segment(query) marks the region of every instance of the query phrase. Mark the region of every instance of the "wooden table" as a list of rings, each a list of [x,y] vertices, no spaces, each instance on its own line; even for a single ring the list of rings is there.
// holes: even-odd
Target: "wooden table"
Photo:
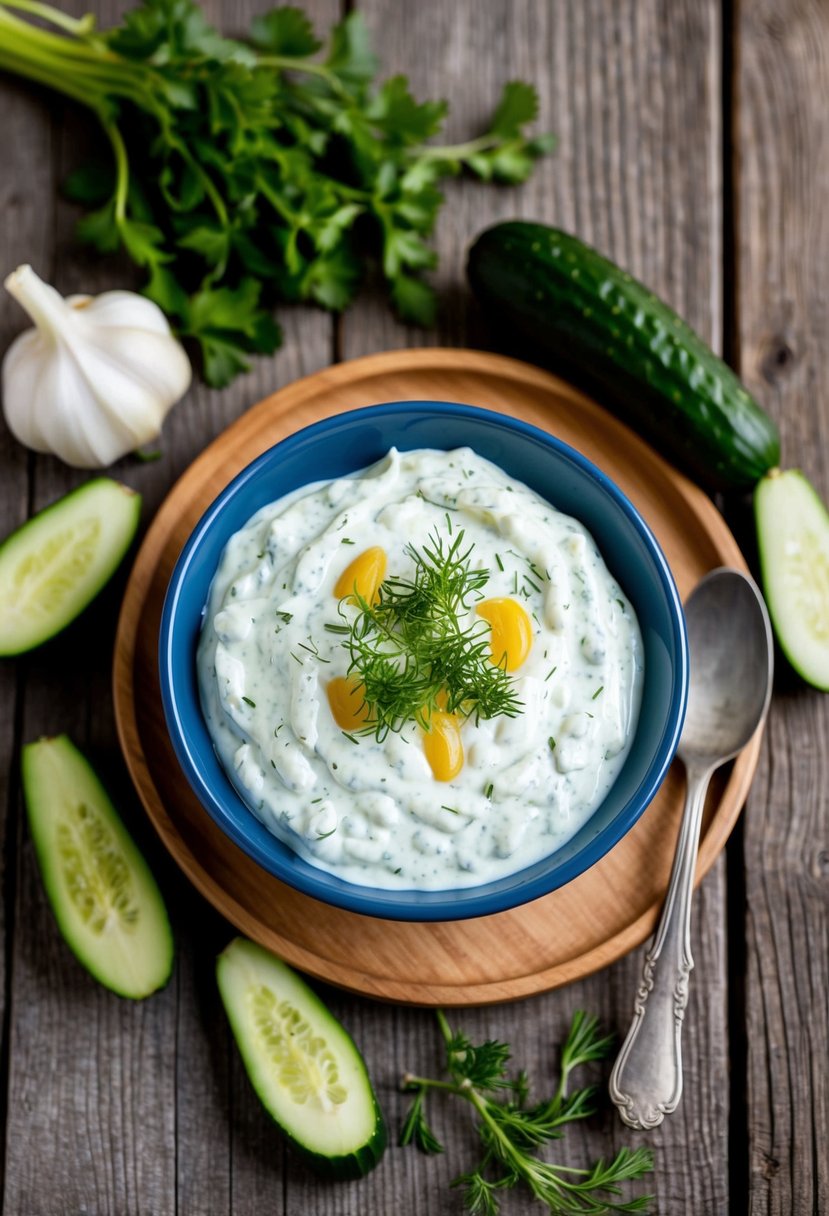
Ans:
[[[285,348],[221,394],[197,385],[166,423],[162,460],[148,466],[125,460],[114,472],[145,495],[145,523],[193,456],[252,402],[303,373],[371,351],[411,344],[488,345],[490,341],[464,286],[463,255],[471,235],[496,218],[519,215],[555,222],[592,241],[667,298],[736,368],[781,426],[785,464],[801,466],[829,496],[829,6],[825,0],[512,0],[363,1],[387,73],[407,71],[418,93],[452,100],[451,136],[475,130],[504,81],[524,77],[540,86],[543,126],[559,133],[559,150],[518,190],[453,182],[439,225],[441,321],[432,334],[401,327],[370,293],[339,321],[314,310],[285,310]],[[22,660],[0,663],[0,812],[4,845],[0,1107],[4,1121],[3,1212],[11,1216],[260,1213],[454,1213],[462,1204],[447,1182],[475,1159],[471,1129],[447,1112],[436,1120],[450,1147],[437,1159],[392,1147],[377,1172],[361,1184],[321,1184],[287,1155],[244,1076],[216,993],[213,959],[232,931],[182,879],[152,834],[127,780],[115,741],[109,683],[111,646],[123,575],[63,638]],[[663,1128],[639,1138],[608,1110],[569,1133],[560,1151],[572,1165],[639,1141],[655,1149],[654,1210],[664,1214],[829,1212],[829,700],[804,688],[781,662],[761,766],[741,825],[698,894],[694,910],[694,975],[686,1028],[685,1096]],[[21,742],[65,730],[93,757],[158,874],[174,918],[179,960],[167,990],[143,1004],[125,1003],[94,984],[63,945],[45,901],[21,804],[18,759]],[[53,96],[3,79],[0,84],[4,139],[0,175],[0,272],[26,260],[66,293],[124,284],[125,270],[80,251],[71,238],[74,210],[59,199],[58,183],[90,140],[89,126]],[[470,1010],[454,1018],[474,1036],[503,1036],[538,1080],[549,1082],[565,1025],[576,1008],[595,1010],[613,1030],[625,1031],[641,960],[638,952],[588,980],[516,1005]],[[362,1047],[394,1134],[406,1102],[396,1085],[405,1068],[437,1068],[440,1048],[433,1013],[323,992]],[[83,479],[54,460],[31,456],[0,427],[0,500],[3,533]],[[208,15],[235,33],[264,2],[210,0]],[[23,326],[22,314],[7,296],[0,300],[0,350]],[[726,514],[754,563],[747,503],[731,502]],[[323,28],[340,14],[339,0],[315,0],[307,6]],[[100,0],[94,6],[104,24],[115,19],[123,4]],[[528,1200],[510,1196],[505,1212],[533,1211]]]

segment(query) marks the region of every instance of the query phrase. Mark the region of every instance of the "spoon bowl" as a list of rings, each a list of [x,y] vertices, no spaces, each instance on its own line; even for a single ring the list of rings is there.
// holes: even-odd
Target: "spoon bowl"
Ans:
[[[686,801],[671,877],[660,924],[645,957],[642,980],[637,993],[632,1024],[610,1075],[609,1090],[624,1122],[639,1130],[655,1127],[678,1106],[682,1091],[681,1034],[693,961],[690,948],[690,911],[701,821],[707,787],[715,769],[738,754],[762,723],[769,705],[773,672],[773,649],[770,622],[760,593],[752,579],[738,571],[724,568],[712,571],[701,581],[685,605],[690,661],[689,700],[677,755],[683,760],[687,777]]]
[[[678,753],[687,767],[711,762],[713,769],[737,755],[751,738],[767,711],[772,687],[773,648],[768,614],[753,581],[736,570],[716,569],[706,576],[698,585],[685,605],[690,657],[689,698]]]

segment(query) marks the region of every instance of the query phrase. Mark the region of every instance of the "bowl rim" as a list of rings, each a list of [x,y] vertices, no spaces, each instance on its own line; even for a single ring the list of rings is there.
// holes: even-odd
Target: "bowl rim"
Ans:
[[[309,897],[355,913],[386,919],[417,922],[457,920],[504,912],[554,891],[589,869],[623,838],[646,810],[663,781],[678,746],[687,704],[689,669],[688,642],[681,599],[666,558],[648,523],[614,481],[589,459],[548,431],[499,411],[455,402],[402,399],[343,411],[314,422],[282,438],[239,471],[204,510],[180,552],[167,585],[159,628],[158,659],[162,704],[167,730],[178,764],[201,805],[225,834],[264,870]],[[405,412],[451,414],[515,432],[544,445],[599,485],[636,530],[656,571],[667,605],[671,628],[673,683],[661,735],[642,780],[614,817],[565,862],[522,882],[522,875],[541,865],[543,858],[518,871],[480,885],[436,890],[381,888],[353,883],[300,857],[312,874],[296,870],[291,859],[299,855],[262,823],[228,779],[228,783],[239,808],[291,856],[284,859],[262,847],[246,833],[203,777],[202,771],[187,742],[173,675],[172,633],[190,567],[206,534],[229,502],[275,458],[347,422],[355,425]],[[199,702],[196,706],[209,739],[209,731]],[[576,835],[591,823],[589,818]]]

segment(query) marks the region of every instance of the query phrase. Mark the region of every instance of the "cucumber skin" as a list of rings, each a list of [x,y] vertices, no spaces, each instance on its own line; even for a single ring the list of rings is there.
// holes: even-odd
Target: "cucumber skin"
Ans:
[[[97,477],[87,481],[48,505],[22,524],[0,542],[0,559],[28,528],[59,512],[65,504],[85,493],[92,487],[102,484],[112,484],[130,496],[133,501],[134,516],[131,529],[124,537],[123,545],[103,577],[91,590],[89,596],[73,615],[59,623],[51,632],[43,634],[38,640],[19,646],[0,650],[0,658],[11,657],[30,652],[54,638],[75,621],[104,588],[119,567],[131,545],[139,526],[142,498],[139,493],[111,478]]]
[[[174,962],[174,945],[172,931],[163,898],[146,861],[124,825],[94,769],[66,734],[48,738],[49,743],[68,752],[72,761],[81,764],[86,771],[87,778],[100,799],[100,804],[115,822],[111,825],[123,844],[128,841],[128,859],[142,878],[156,894],[163,914],[165,966],[153,987],[139,994],[127,991],[113,983],[96,958],[88,953],[82,944],[64,930],[60,887],[55,875],[55,865],[47,834],[37,810],[34,790],[37,780],[35,755],[38,744],[46,741],[45,737],[22,747],[21,773],[28,820],[42,879],[49,903],[62,937],[77,960],[97,982],[123,999],[142,1000],[164,988],[170,979]]]
[[[467,271],[470,285],[487,315],[528,342],[541,354],[566,360],[593,381],[624,418],[629,419],[699,481],[714,490],[749,490],[781,459],[778,428],[745,389],[735,374],[675,312],[632,276],[575,237],[545,225],[510,220],[483,231],[470,250]]]
[[[365,1176],[377,1166],[387,1146],[387,1129],[360,1052],[353,1040],[341,1024],[337,1023],[339,1032],[351,1045],[362,1063],[366,1084],[371,1094],[374,1116],[374,1129],[366,1143],[351,1153],[334,1157],[315,1152],[291,1134],[290,1130],[274,1115],[257,1083],[253,1059],[247,1048],[246,1028],[236,1017],[232,1005],[224,999],[222,984],[222,964],[226,953],[240,940],[250,945],[245,938],[233,940],[217,958],[217,977],[226,1013],[250,1082],[265,1110],[288,1144],[318,1176],[337,1181],[356,1180]],[[318,1007],[329,1020],[336,1021],[320,999],[301,979],[297,973],[293,972],[294,977],[305,991],[310,1002]],[[280,966],[290,970],[281,960],[276,959]],[[263,947],[255,947],[267,954]]]

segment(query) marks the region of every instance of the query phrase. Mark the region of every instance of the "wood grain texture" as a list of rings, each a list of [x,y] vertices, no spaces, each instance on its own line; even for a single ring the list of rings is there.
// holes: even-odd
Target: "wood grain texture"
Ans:
[[[829,1210],[829,858],[829,699],[804,688],[781,660],[768,733],[768,750],[747,808],[744,830],[747,950],[746,1005],[750,1211],[758,1214],[809,1213]],[[738,6],[737,145],[739,149],[738,339],[742,373],[748,384],[781,425],[784,465],[802,467],[826,501],[829,496],[829,348],[829,294],[826,271],[829,248],[829,117],[829,9],[825,3],[798,0],[783,7],[763,0],[745,0]]]
[[[229,1210],[233,1123],[228,1116],[231,1070],[236,1066],[213,980],[214,956],[229,937],[227,929],[179,879],[147,825],[117,757],[108,677],[117,607],[130,562],[77,624],[26,662],[0,670],[0,694],[18,678],[23,740],[45,732],[67,731],[92,757],[161,881],[174,920],[181,966],[166,992],[141,1006],[124,1003],[91,982],[62,943],[45,902],[28,835],[16,801],[10,839],[21,841],[15,881],[12,997],[10,1009],[4,1212],[28,1216],[61,1212],[124,1213],[220,1212]],[[65,293],[131,285],[129,269],[80,249],[71,236],[77,212],[58,198],[59,181],[99,139],[94,123],[55,97],[3,79],[0,111],[17,126],[11,164],[6,153],[0,188],[5,194],[2,269],[27,259]],[[144,495],[143,519],[149,519],[168,487],[202,447],[259,396],[330,361],[334,333],[331,318],[312,309],[284,314],[285,348],[273,359],[257,361],[251,372],[221,394],[197,384],[167,419],[159,462],[121,461],[111,472]],[[3,531],[24,519],[29,495],[36,510],[87,477],[45,457],[27,463],[25,452],[4,432],[1,445]],[[241,30],[255,5],[216,2],[204,6],[226,28]],[[12,722],[15,702],[11,692],[0,712],[12,794],[16,794],[16,759],[5,726],[6,706]],[[5,338],[25,326],[23,315],[7,297],[1,307]],[[126,2],[111,0],[94,5],[102,25],[117,19]],[[306,6],[326,26],[339,6],[319,0]],[[243,1090],[239,1105],[259,1118],[257,1099]],[[78,0],[62,7],[79,15],[90,6]],[[236,1179],[245,1207],[245,1171]]]
[[[721,260],[721,6],[714,0],[638,0],[492,4],[392,4],[387,0],[361,2],[389,70],[408,71],[418,95],[444,95],[451,101],[450,139],[481,128],[501,84],[517,76],[535,81],[540,88],[540,127],[558,132],[559,150],[519,189],[493,189],[468,180],[450,184],[436,233],[442,261],[437,280],[443,310],[434,336],[398,326],[377,299],[364,300],[343,319],[343,350],[346,357],[409,344],[497,345],[500,336],[488,332],[462,285],[467,244],[478,230],[502,217],[523,216],[558,224],[573,231],[631,270],[682,312],[715,349],[721,349],[723,278]],[[680,1111],[660,1130],[640,1139],[656,1149],[655,1211],[719,1215],[728,1209],[728,1096],[722,1082],[727,1073],[725,898],[724,867],[719,863],[708,876],[694,910],[693,951],[696,962],[685,1026],[685,1093]],[[529,1044],[521,1059],[531,1069],[549,1070],[548,1047],[574,1007],[597,1009],[622,1036],[627,1029],[642,962],[635,953],[592,978],[524,1004],[513,1019],[503,1014],[507,1037]],[[572,1164],[583,1164],[590,1154],[607,1153],[631,1140],[608,1115],[602,1124],[573,1129],[564,1148]],[[442,1203],[437,1186],[427,1191],[429,1203]],[[489,1025],[484,1014],[473,1026]]]
[[[683,597],[716,565],[744,566],[740,552],[710,500],[626,428],[583,395],[547,373],[518,361],[473,351],[430,349],[387,353],[349,362],[294,383],[251,409],[195,461],[161,506],[134,565],[120,614],[113,674],[118,733],[130,771],[149,815],[176,861],[214,905],[245,933],[309,973],[370,995],[419,1004],[469,1004],[515,999],[579,978],[627,952],[650,932],[666,888],[683,801],[682,775],[674,770],[636,827],[594,867],[556,892],[505,914],[446,924],[389,923],[319,904],[275,879],[233,845],[203,809],[178,768],[163,718],[156,665],[161,610],[171,570],[188,536],[222,484],[288,433],[342,411],[392,399],[473,402],[547,429],[597,463],[631,497],[662,545]],[[697,873],[708,872],[741,808],[759,750],[759,738],[740,757],[708,805]],[[369,462],[383,452],[363,454]]]
[[[435,1116],[450,1151],[436,1160],[392,1148],[377,1173],[362,1185],[321,1185],[286,1155],[240,1070],[213,984],[213,958],[231,931],[179,878],[145,824],[115,752],[106,660],[83,662],[110,640],[122,577],[93,615],[29,662],[0,663],[0,817],[5,781],[14,814],[2,823],[9,993],[8,1077],[0,1075],[7,1110],[4,1212],[20,1216],[78,1213],[320,1213],[459,1213],[448,1179],[475,1159],[472,1132],[447,1109]],[[433,335],[402,328],[373,294],[346,316],[339,346],[347,356],[406,344],[494,344],[461,286],[465,245],[476,230],[499,217],[522,215],[558,222],[598,245],[666,296],[718,348],[722,299],[731,289],[721,266],[720,5],[714,0],[517,0],[513,3],[367,0],[365,10],[388,71],[409,71],[420,95],[446,95],[453,103],[450,138],[482,123],[502,82],[521,75],[541,86],[542,124],[559,132],[560,150],[518,191],[452,182],[438,228],[442,319]],[[746,822],[750,1175],[752,1208],[759,1213],[813,1212],[827,1209],[827,1161],[826,702],[780,675],[767,749]],[[787,463],[800,463],[828,494],[826,394],[826,74],[829,34],[824,0],[739,0],[737,156],[739,321],[743,370],[754,391],[781,421]],[[69,727],[99,765],[158,872],[173,911],[180,957],[171,989],[145,1006],[130,1008],[92,986],[57,937],[42,896],[16,796],[16,722],[28,735]],[[734,1170],[740,1185],[728,1198],[725,877],[719,862],[699,890],[694,915],[695,970],[687,1019],[685,1099],[674,1118],[643,1140],[657,1149],[654,1211],[673,1214],[744,1212],[749,1168]],[[8,132],[0,177],[2,271],[27,258],[67,290],[125,283],[122,270],[79,252],[70,239],[72,210],[55,199],[60,172],[75,161],[87,127],[53,98],[0,80],[0,109]],[[223,394],[196,388],[168,419],[162,462],[145,466],[123,461],[116,473],[145,493],[145,521],[195,454],[253,401],[330,359],[335,333],[328,317],[289,310],[284,349]],[[474,1036],[505,1036],[546,1088],[552,1081],[557,1043],[573,1007],[590,1007],[623,1033],[640,967],[634,956],[560,992],[504,1007],[463,1011],[462,1022]],[[406,1103],[395,1087],[402,1068],[439,1065],[433,1015],[327,991],[323,994],[361,1043],[394,1133]],[[0,426],[0,517],[4,530],[78,479],[50,461],[31,461]],[[569,1133],[560,1155],[575,1166],[634,1139],[606,1113]],[[205,7],[232,32],[267,0],[213,0]],[[69,0],[60,6],[75,13],[92,6],[105,21],[125,6],[112,0]],[[0,300],[0,342],[24,325],[12,302]],[[340,8],[336,0],[316,0],[308,6],[325,26]],[[528,1203],[506,1201],[505,1213],[533,1211]]]

